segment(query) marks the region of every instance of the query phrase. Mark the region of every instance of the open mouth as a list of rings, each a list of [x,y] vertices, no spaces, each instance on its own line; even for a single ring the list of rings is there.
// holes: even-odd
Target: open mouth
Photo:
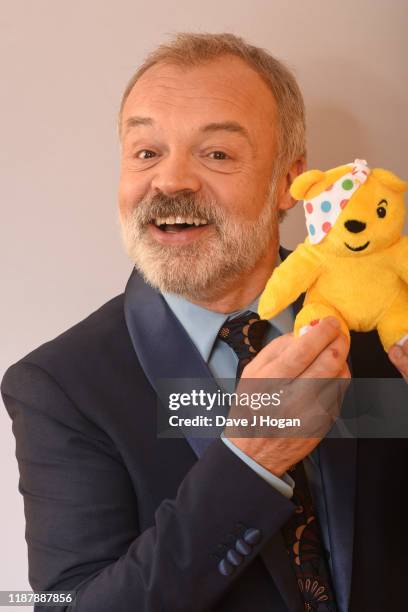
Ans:
[[[352,251],[357,252],[362,251],[367,248],[370,243],[368,240],[364,245],[356,247],[353,247],[349,245],[346,243],[344,243],[347,248]]]
[[[158,243],[164,246],[185,246],[201,239],[206,233],[211,231],[210,229],[214,224],[207,219],[203,218],[182,217],[180,216],[174,217],[170,216],[166,218],[153,218],[148,225],[148,230],[152,238]]]
[[[183,232],[187,230],[194,230],[201,227],[209,225],[209,221],[203,218],[181,217],[173,217],[171,216],[166,218],[157,218],[153,219],[150,223],[154,225],[163,232],[170,233],[178,233]]]

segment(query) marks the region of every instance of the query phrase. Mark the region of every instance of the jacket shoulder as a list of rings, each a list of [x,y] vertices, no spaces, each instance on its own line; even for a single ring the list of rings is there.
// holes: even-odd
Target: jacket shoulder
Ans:
[[[86,376],[86,372],[98,370],[103,363],[115,361],[126,356],[136,357],[132,347],[124,316],[124,294],[123,293],[108,301],[95,311],[56,337],[44,343],[30,352],[8,368],[2,382],[2,389],[13,371],[19,371],[22,366],[29,364],[45,371],[59,380],[68,378],[71,372],[77,376],[81,374]]]

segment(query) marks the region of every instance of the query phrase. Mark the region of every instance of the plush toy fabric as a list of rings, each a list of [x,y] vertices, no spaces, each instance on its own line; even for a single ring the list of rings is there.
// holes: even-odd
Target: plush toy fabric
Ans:
[[[324,317],[333,316],[339,318],[344,334],[349,335],[349,330],[364,331],[377,330],[386,352],[395,343],[402,344],[408,337],[408,236],[402,236],[405,217],[404,193],[408,184],[389,171],[377,168],[370,170],[363,159],[323,172],[319,170],[307,171],[295,179],[290,190],[292,196],[304,204],[308,236],[282,264],[275,269],[260,299],[258,312],[261,318],[272,318],[306,291],[304,304],[295,321],[295,335],[300,335]]]

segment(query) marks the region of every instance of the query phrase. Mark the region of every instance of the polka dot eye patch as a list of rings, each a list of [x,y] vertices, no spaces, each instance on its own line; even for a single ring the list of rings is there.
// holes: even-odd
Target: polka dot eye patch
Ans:
[[[351,164],[352,170],[328,187],[321,193],[313,198],[304,200],[304,207],[306,219],[306,223],[310,242],[316,244],[322,241],[334,224],[341,212],[345,207],[353,194],[366,180],[370,172],[366,161],[357,159]]]

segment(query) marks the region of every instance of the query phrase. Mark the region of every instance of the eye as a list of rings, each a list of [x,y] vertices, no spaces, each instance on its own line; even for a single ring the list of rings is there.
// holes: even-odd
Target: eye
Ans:
[[[212,159],[219,160],[224,160],[228,159],[228,155],[225,152],[221,151],[214,151],[209,154],[211,156],[213,156]]]
[[[137,153],[136,157],[140,159],[149,159],[155,156],[156,154],[156,153],[150,150],[142,150]]]
[[[387,212],[385,207],[380,205],[383,204],[387,205],[389,203],[385,200],[381,200],[379,203],[379,205],[376,212],[377,212],[377,216],[380,218],[384,218],[385,217]]]

